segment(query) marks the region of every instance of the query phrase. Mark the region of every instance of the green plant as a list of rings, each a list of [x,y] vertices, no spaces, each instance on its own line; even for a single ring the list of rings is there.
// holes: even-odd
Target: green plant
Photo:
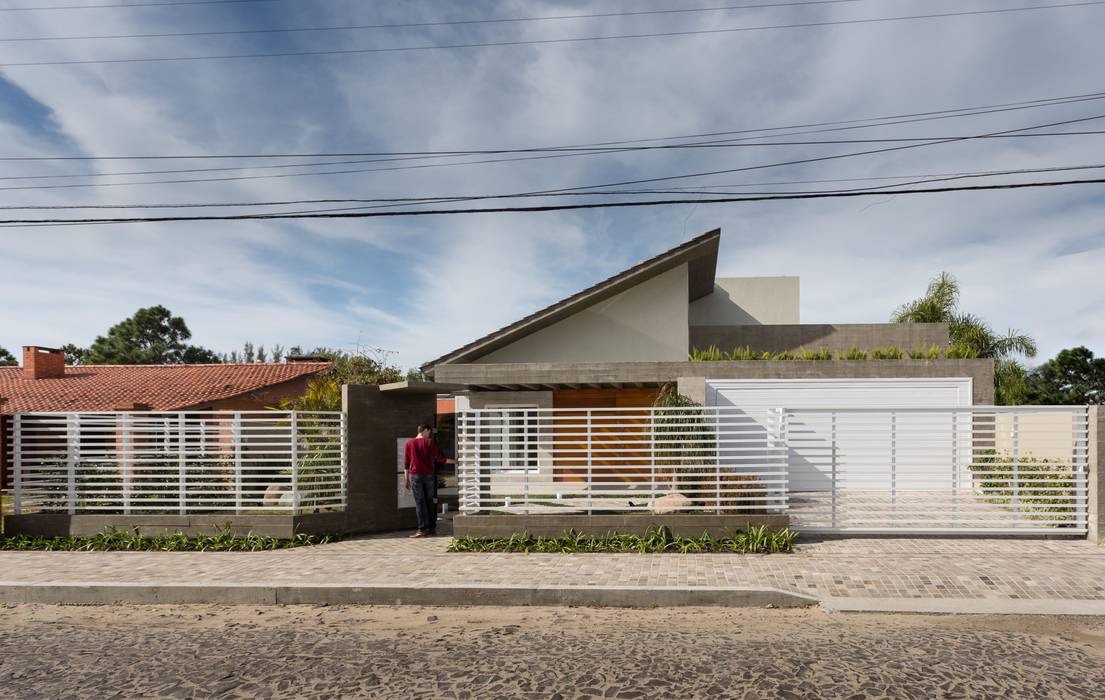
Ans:
[[[1014,506],[1021,512],[1029,515],[1030,519],[1045,520],[1055,520],[1054,514],[1071,517],[1075,509],[1075,478],[1072,465],[1062,460],[1039,457],[1031,454],[1015,457],[1007,451],[989,449],[982,452],[971,461],[970,469],[976,476],[975,485],[982,500],[989,503]]]
[[[740,346],[733,349],[733,350],[729,355],[729,359],[734,360],[741,360],[745,361],[754,360],[760,360],[764,358],[761,353],[753,352],[749,346]]]
[[[811,361],[819,361],[832,360],[834,357],[832,351],[827,348],[822,347],[817,350],[803,350],[795,354],[793,359]]]
[[[693,361],[720,361],[729,358],[716,345],[712,345],[704,350],[693,348],[688,358]]]
[[[894,360],[901,359],[905,356],[901,349],[894,346],[889,346],[887,347],[877,347],[872,352],[872,359],[879,360]]]
[[[783,553],[792,552],[799,533],[788,528],[773,530],[764,525],[749,525],[744,529],[718,537],[705,532],[699,537],[675,536],[668,528],[658,525],[649,526],[643,535],[620,533],[609,533],[593,537],[571,530],[559,537],[535,537],[525,532],[512,534],[509,538],[456,538],[449,544],[449,552],[575,553],[699,553],[716,552],[739,553]]]
[[[838,354],[837,359],[844,360],[868,360],[868,354],[866,350],[861,350],[858,346],[854,346],[849,350]]]
[[[131,531],[109,528],[92,536],[80,537],[35,537],[24,535],[0,538],[0,550],[83,551],[256,551],[281,549],[331,543],[341,538],[336,535],[312,535],[297,533],[291,538],[278,538],[250,533],[243,536],[234,535],[227,524],[211,535],[188,536],[181,533],[145,536],[136,530]]]

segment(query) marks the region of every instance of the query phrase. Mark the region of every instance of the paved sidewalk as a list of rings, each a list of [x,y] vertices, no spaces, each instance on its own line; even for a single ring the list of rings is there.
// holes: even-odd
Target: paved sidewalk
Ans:
[[[806,542],[790,555],[460,554],[446,552],[448,537],[412,541],[401,534],[354,539],[323,546],[254,553],[11,552],[0,552],[0,602],[409,602],[425,604],[531,603],[792,605],[819,602],[828,609],[936,612],[1020,612],[1105,614],[1105,551],[1084,541],[1019,539],[846,539]],[[541,593],[535,597],[518,597],[525,591]]]

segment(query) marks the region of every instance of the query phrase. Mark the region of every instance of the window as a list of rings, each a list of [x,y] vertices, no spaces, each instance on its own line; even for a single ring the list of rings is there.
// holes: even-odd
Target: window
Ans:
[[[539,468],[538,442],[539,438],[539,415],[527,410],[538,408],[534,405],[490,405],[485,408],[496,412],[488,415],[485,419],[488,423],[488,451],[485,460],[489,466],[505,473],[537,472]]]

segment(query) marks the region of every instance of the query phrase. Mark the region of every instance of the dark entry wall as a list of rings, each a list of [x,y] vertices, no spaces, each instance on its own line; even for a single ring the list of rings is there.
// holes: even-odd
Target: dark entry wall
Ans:
[[[343,409],[348,415],[348,494],[345,529],[350,532],[367,532],[414,528],[416,521],[414,508],[398,508],[398,438],[413,438],[419,423],[435,424],[436,394],[423,392],[381,391],[377,385],[345,385],[343,389]]]

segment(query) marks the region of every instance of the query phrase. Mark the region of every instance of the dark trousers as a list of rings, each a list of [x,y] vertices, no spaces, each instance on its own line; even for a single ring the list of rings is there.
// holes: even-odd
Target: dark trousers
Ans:
[[[415,503],[419,531],[432,532],[436,530],[435,488],[435,475],[411,475],[410,480]]]

